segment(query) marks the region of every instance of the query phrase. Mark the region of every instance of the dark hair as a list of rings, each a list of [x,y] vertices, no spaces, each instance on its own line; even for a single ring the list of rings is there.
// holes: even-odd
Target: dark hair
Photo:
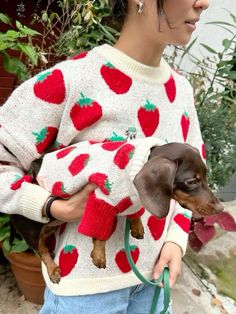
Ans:
[[[128,0],[110,0],[111,10],[112,8],[112,14],[116,20],[122,23],[123,23],[124,19],[128,12]],[[156,0],[157,2],[157,9],[158,15],[163,15],[164,13],[163,5],[165,0]]]

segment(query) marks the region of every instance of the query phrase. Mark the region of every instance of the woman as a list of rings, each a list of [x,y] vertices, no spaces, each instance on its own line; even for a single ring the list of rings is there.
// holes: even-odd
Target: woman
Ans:
[[[110,0],[114,16],[123,22],[121,34],[114,47],[104,45],[59,64],[22,84],[12,95],[0,110],[0,189],[1,211],[9,214],[17,213],[37,221],[45,222],[49,220],[45,213],[45,206],[51,194],[40,186],[31,183],[26,173],[30,171],[31,163],[42,155],[53,143],[58,149],[80,141],[90,140],[95,141],[121,140],[128,138],[141,138],[153,136],[165,142],[188,142],[201,150],[203,144],[194,105],[192,89],[186,79],[171,69],[162,57],[165,46],[169,44],[186,45],[189,41],[202,12],[208,7],[209,0]],[[57,236],[57,243],[55,251],[55,261],[60,265],[62,278],[59,285],[51,283],[44,268],[43,272],[47,286],[45,293],[45,302],[40,313],[64,313],[71,310],[75,313],[85,314],[100,313],[108,314],[139,313],[148,313],[154,292],[152,288],[142,285],[126,264],[123,249],[123,231],[125,216],[120,216],[106,247],[107,265],[106,269],[98,270],[91,262],[89,255],[91,248],[91,240],[77,232],[77,226],[89,193],[95,188],[89,184],[84,190],[67,199],[53,200],[50,209],[50,214],[57,219],[68,223],[62,234]],[[173,201],[168,215],[165,220],[160,220],[141,210],[145,231],[144,240],[131,239],[132,253],[135,257],[137,266],[144,276],[158,278],[166,264],[170,268],[170,286],[172,287],[181,271],[181,259],[187,246],[186,217],[191,214]],[[66,188],[60,181],[53,192],[63,196]],[[161,312],[163,305],[163,292],[158,301],[157,313]]]

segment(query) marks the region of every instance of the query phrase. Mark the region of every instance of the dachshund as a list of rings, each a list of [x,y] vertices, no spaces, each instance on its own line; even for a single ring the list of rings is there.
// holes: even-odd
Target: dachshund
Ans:
[[[194,215],[206,216],[219,213],[223,210],[223,206],[210,189],[206,180],[207,169],[203,161],[197,148],[185,143],[180,143],[174,142],[154,147],[150,150],[150,154],[147,161],[134,178],[133,183],[138,193],[141,202],[144,208],[152,214],[159,218],[167,217],[169,210],[171,198],[175,200],[183,207],[192,211]],[[11,221],[15,228],[32,248],[38,252],[47,269],[50,278],[53,283],[59,283],[60,279],[60,267],[55,263],[47,245],[47,240],[50,235],[54,234],[61,222],[54,220],[46,224],[40,223],[19,215],[11,215]],[[91,255],[94,264],[99,268],[105,268],[105,245],[106,241],[93,238],[93,242],[94,246]],[[130,220],[131,228],[131,233],[134,238],[141,239],[144,235],[144,229],[142,223],[141,218],[135,218]]]

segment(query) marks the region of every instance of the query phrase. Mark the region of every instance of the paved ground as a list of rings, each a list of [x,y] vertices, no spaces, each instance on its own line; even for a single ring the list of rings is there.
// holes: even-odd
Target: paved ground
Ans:
[[[236,232],[230,233],[226,233],[220,231],[214,240],[210,241],[208,245],[198,254],[188,254],[183,265],[182,275],[172,292],[173,306],[173,310],[174,314],[236,314],[236,290],[235,286],[236,270]],[[16,284],[8,265],[0,265],[0,314],[34,314],[38,313],[40,306],[31,303],[25,300],[20,294],[16,286]],[[236,202],[227,203],[228,210],[236,217]],[[203,279],[202,273],[203,271],[207,274],[207,278]],[[219,267],[223,263],[223,270]]]

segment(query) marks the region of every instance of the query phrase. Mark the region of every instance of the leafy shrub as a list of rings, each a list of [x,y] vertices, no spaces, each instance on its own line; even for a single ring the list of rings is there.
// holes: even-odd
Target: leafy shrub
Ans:
[[[0,32],[0,53],[3,58],[3,66],[6,71],[10,73],[16,74],[19,79],[23,81],[28,78],[28,68],[36,66],[38,63],[38,53],[36,49],[32,43],[32,39],[36,36],[40,35],[40,33],[22,24],[18,21],[15,22],[15,26],[13,26],[11,19],[6,15],[0,12],[0,22],[8,25],[9,29],[5,32]],[[19,53],[19,58],[10,56],[9,51],[14,50]],[[26,57],[25,62],[22,62],[21,57],[21,53]]]

